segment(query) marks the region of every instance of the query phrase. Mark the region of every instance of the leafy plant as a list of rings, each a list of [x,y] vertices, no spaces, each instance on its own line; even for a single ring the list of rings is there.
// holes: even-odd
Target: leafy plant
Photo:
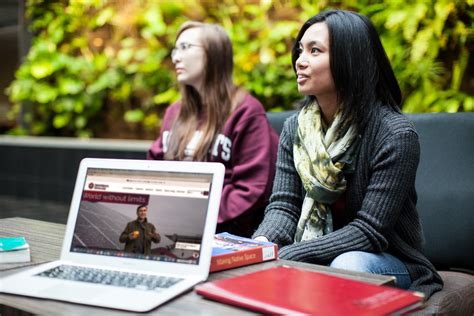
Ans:
[[[361,8],[361,12],[370,15],[382,36],[383,42],[393,66],[405,97],[404,110],[408,112],[434,112],[445,111],[449,112],[466,111],[474,111],[474,84],[472,74],[467,72],[469,62],[472,70],[474,62],[471,55],[474,47],[473,8],[474,1],[423,0],[409,3],[398,0],[394,1],[386,1],[382,4],[371,5]]]
[[[153,138],[157,135],[163,110],[179,97],[170,55],[179,25],[186,20],[197,20],[221,24],[228,32],[234,45],[235,81],[260,99],[267,110],[276,111],[292,108],[292,104],[300,98],[291,66],[290,48],[302,22],[326,7],[333,7],[356,10],[370,17],[378,29],[405,96],[404,110],[410,112],[455,111],[473,111],[474,107],[472,67],[474,1],[420,0],[408,3],[397,0],[375,1],[321,1],[314,5],[308,0],[295,1],[269,0],[213,0],[207,1],[189,0],[183,1],[161,0],[149,1],[63,0],[59,1],[27,0],[27,15],[30,19],[34,39],[30,50],[7,91],[14,105],[11,117],[21,116],[24,123],[10,132],[18,134],[74,136],[88,137]]]

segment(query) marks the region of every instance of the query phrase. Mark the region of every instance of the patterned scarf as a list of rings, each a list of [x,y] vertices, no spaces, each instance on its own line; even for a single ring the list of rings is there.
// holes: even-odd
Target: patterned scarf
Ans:
[[[298,222],[294,240],[298,242],[313,239],[329,233],[333,231],[332,215],[330,207],[346,189],[346,181],[344,177],[343,168],[349,168],[353,167],[354,148],[353,144],[358,143],[354,127],[350,127],[340,131],[341,112],[337,112],[332,124],[325,133],[319,104],[315,103],[302,109],[298,117],[298,129],[293,149],[295,166],[307,193],[304,199],[301,216]]]

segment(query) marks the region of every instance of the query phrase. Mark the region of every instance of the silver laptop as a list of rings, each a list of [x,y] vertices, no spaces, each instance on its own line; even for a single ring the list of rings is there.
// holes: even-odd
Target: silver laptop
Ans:
[[[86,158],[80,164],[69,214],[60,260],[44,264],[4,278],[1,283],[2,292],[140,312],[150,310],[207,279],[224,175],[224,166],[218,163],[99,159]]]

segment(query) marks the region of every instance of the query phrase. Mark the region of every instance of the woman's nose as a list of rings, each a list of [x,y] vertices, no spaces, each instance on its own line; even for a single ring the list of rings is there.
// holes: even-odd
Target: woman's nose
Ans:
[[[179,54],[173,54],[171,59],[173,64],[176,64],[179,60],[180,62],[180,59]]]
[[[308,63],[306,59],[302,56],[300,56],[296,61],[296,68],[299,69],[306,68],[308,65]]]

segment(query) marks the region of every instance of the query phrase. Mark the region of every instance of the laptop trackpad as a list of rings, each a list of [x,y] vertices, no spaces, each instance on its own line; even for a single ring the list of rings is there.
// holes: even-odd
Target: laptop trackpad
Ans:
[[[67,284],[54,285],[44,289],[42,293],[38,293],[39,295],[43,294],[44,295],[55,299],[88,304],[102,302],[100,301],[107,296],[102,293],[104,293],[103,289],[97,289],[92,286],[88,286],[85,284],[79,284],[76,282],[67,282]]]

